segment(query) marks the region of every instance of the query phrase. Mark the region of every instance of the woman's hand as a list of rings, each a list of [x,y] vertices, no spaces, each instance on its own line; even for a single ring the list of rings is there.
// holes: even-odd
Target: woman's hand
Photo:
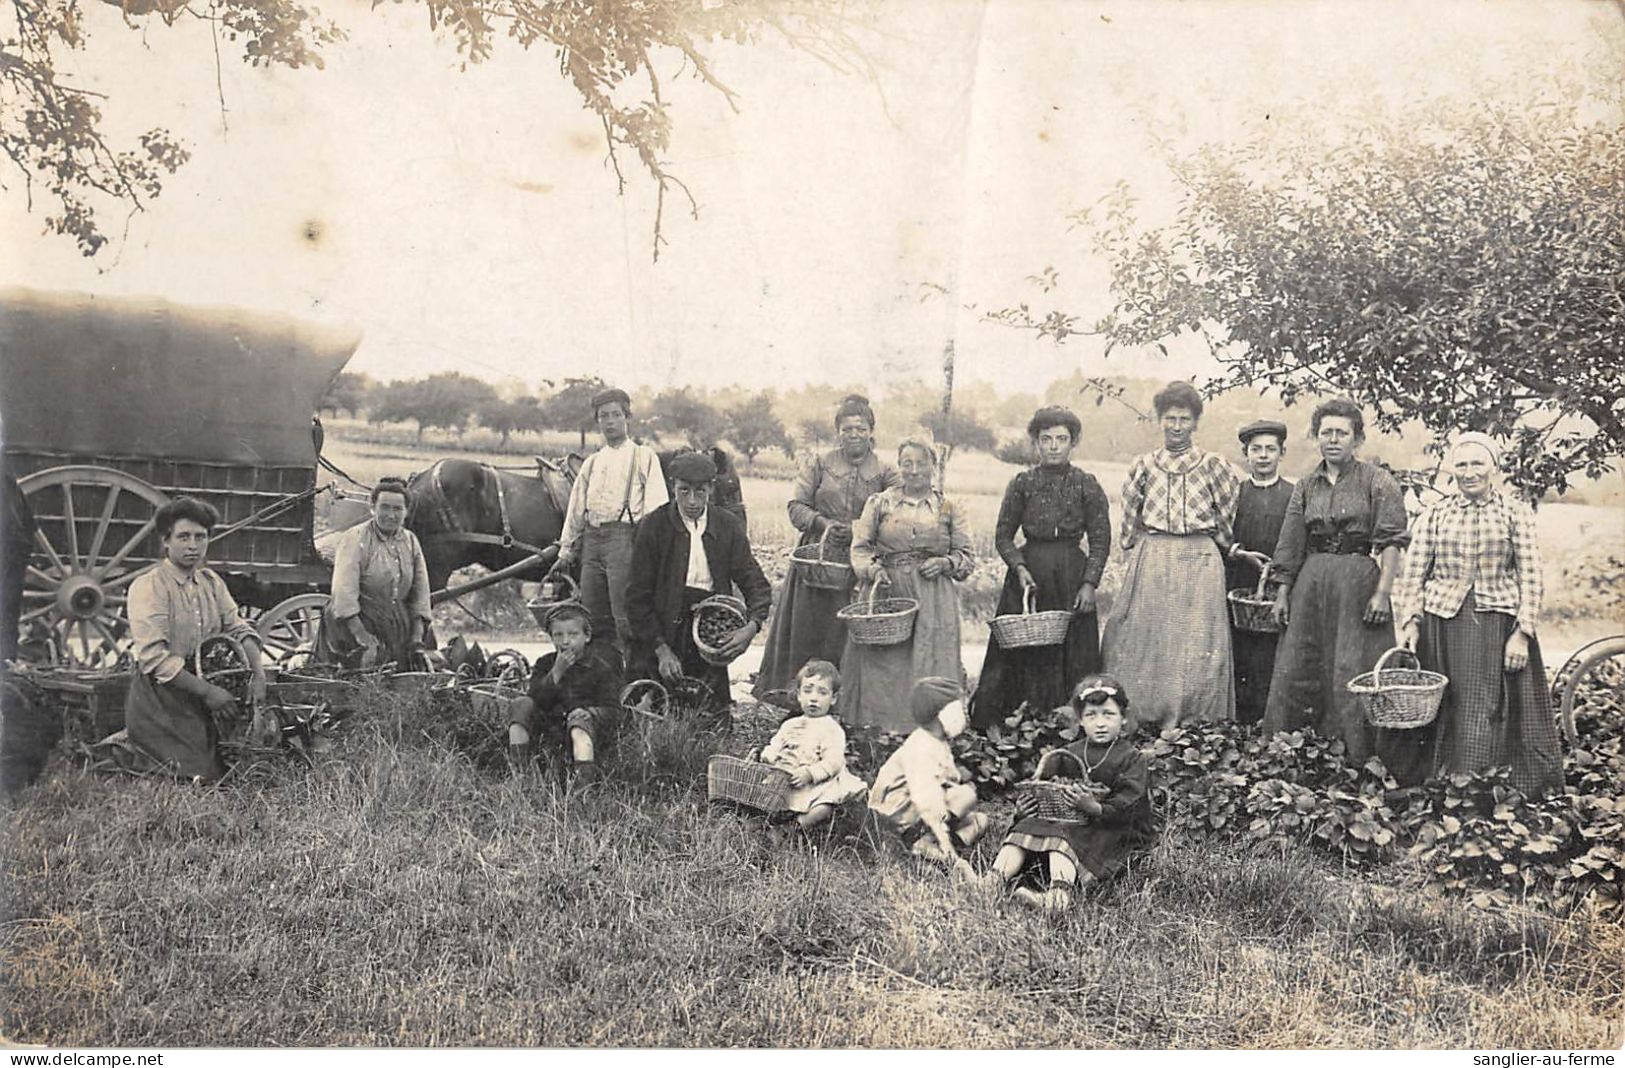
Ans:
[[[1289,623],[1290,611],[1289,607],[1291,586],[1283,585],[1278,589],[1272,613],[1272,617],[1278,625],[1285,626]]]
[[[258,665],[252,670],[249,689],[249,699],[256,706],[262,705],[266,699],[268,687],[267,677],[263,665]]]
[[[850,545],[852,538],[852,529],[849,523],[830,521],[825,524],[823,534],[831,545],[841,547]]]
[[[1272,563],[1271,558],[1268,554],[1260,552],[1242,549],[1238,549],[1234,554],[1235,558],[1247,561],[1261,571]]]
[[[377,638],[368,632],[365,637],[359,640],[361,651],[358,665],[363,669],[376,667],[380,660],[380,644]]]
[[[1096,611],[1096,591],[1093,585],[1086,582],[1080,586],[1073,604],[1073,611],[1077,614],[1085,614]]]
[[[1400,630],[1398,637],[1399,647],[1415,654],[1419,641],[1420,626],[1419,621],[1412,619],[1405,624]]]
[[[934,556],[928,558],[918,566],[918,572],[922,578],[933,579],[949,572],[952,566],[951,562],[947,557]]]
[[[1516,673],[1522,671],[1528,665],[1529,643],[1527,635],[1521,630],[1514,629],[1506,644],[1504,654],[1504,670],[1509,673]]]
[[[1037,583],[1029,568],[1023,564],[1018,564],[1015,569],[1016,576],[1020,587],[1023,591],[1036,590]]]
[[[1379,590],[1373,594],[1368,603],[1363,616],[1364,622],[1369,625],[1378,625],[1390,622],[1392,618],[1391,595]]]

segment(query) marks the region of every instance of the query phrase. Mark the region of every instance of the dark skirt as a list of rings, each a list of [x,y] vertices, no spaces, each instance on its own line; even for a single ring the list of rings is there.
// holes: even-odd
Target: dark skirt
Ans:
[[[1154,837],[1154,827],[1145,820],[1137,819],[1109,822],[1062,822],[1036,817],[1017,820],[1005,837],[1004,844],[1017,846],[1029,852],[1028,865],[1052,850],[1066,856],[1082,871],[1086,871],[1100,881],[1119,873],[1132,856],[1148,848]]]
[[[1344,741],[1348,763],[1359,767],[1375,754],[1400,783],[1408,785],[1422,781],[1430,772],[1431,756],[1427,730],[1391,730],[1375,728],[1366,719],[1357,697],[1347,690],[1349,680],[1372,669],[1382,654],[1396,644],[1392,622],[1368,626],[1362,617],[1381,576],[1377,562],[1367,554],[1310,554],[1291,593],[1289,624],[1279,643],[1264,720],[1266,734],[1311,727],[1322,735]]]
[[[1434,726],[1434,774],[1477,773],[1498,766],[1510,766],[1513,785],[1531,797],[1563,787],[1561,753],[1550,692],[1538,642],[1530,638],[1528,665],[1518,673],[1504,671],[1504,646],[1516,626],[1513,616],[1498,612],[1478,612],[1466,603],[1453,619],[1427,614],[1423,616],[1417,652],[1424,668],[1443,674],[1450,680]]]
[[[1232,627],[1232,641],[1236,694],[1236,719],[1245,724],[1256,724],[1264,717],[1279,642],[1280,634],[1248,631]]]
[[[136,771],[165,770],[185,778],[199,777],[211,781],[219,778],[224,770],[217,751],[218,734],[212,717],[201,700],[168,685],[156,683],[146,672],[136,672],[125,701],[125,729],[100,743],[96,748],[121,766]]]
[[[372,596],[363,591],[360,597],[360,618],[363,628],[379,641],[379,663],[394,663],[402,670],[408,670],[413,618],[404,603],[398,600]],[[315,641],[315,657],[318,662],[358,666],[361,648],[345,624],[324,614]]]
[[[959,604],[956,583],[946,574],[924,579],[913,566],[887,568],[892,584],[884,590],[882,597],[911,598],[920,602],[911,637],[902,643],[883,646],[860,644],[849,639],[842,663],[842,685],[835,710],[845,727],[862,727],[907,734],[917,726],[910,711],[910,696],[915,680],[934,675],[963,682],[964,673],[960,656]]]
[[[1047,710],[1066,704],[1077,681],[1101,668],[1098,616],[1094,611],[1074,616],[1060,645],[1005,650],[991,637],[970,709],[973,725],[984,728],[1002,719],[1024,702],[1035,708]],[[1038,611],[1070,610],[1084,579],[1088,558],[1076,542],[1027,542],[1022,551],[1037,585],[1033,608]],[[1023,591],[1014,569],[1008,569],[996,611],[999,616],[1024,612]]]
[[[789,689],[802,666],[812,659],[826,659],[839,668],[847,639],[845,624],[836,618],[836,612],[851,602],[853,584],[850,580],[842,589],[827,589],[807,585],[804,570],[792,564],[783,583],[768,633],[760,669],[752,692],[762,700],[772,691]],[[817,537],[804,533],[799,545],[817,544]]]

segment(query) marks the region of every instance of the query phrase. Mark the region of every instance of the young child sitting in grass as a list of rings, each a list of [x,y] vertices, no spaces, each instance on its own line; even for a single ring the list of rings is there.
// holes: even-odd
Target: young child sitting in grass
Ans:
[[[1078,780],[1066,784],[1066,798],[1076,810],[1076,819],[1052,819],[1036,814],[1037,799],[1026,793],[1017,794],[1017,818],[985,878],[989,886],[1001,889],[1027,875],[1048,886],[1041,891],[1023,884],[1014,893],[1022,902],[1059,911],[1072,903],[1074,887],[1115,875],[1131,854],[1148,846],[1156,830],[1149,794],[1149,766],[1146,759],[1123,734],[1129,699],[1121,684],[1111,675],[1097,674],[1081,679],[1071,699],[1080,721],[1081,737],[1063,750],[1077,759],[1057,759],[1053,777]]]
[[[918,726],[881,766],[869,796],[869,809],[913,843],[912,854],[952,867],[960,874],[972,874],[967,861],[957,855],[959,846],[970,847],[987,830],[987,816],[973,811],[978,800],[974,786],[962,780],[948,741],[963,732],[968,724],[960,685],[952,680],[933,676],[916,681],[910,695],[911,714]]]
[[[564,604],[547,615],[547,628],[555,649],[534,664],[528,696],[511,705],[509,733],[510,762],[517,770],[530,765],[532,737],[540,732],[549,759],[555,763],[563,779],[566,768],[574,766],[574,785],[586,785],[598,780],[597,758],[612,739],[620,721],[621,668],[616,650],[593,643],[590,615],[581,605]]]
[[[848,770],[845,762],[846,734],[830,713],[839,689],[839,672],[833,663],[817,658],[806,663],[796,675],[796,698],[802,713],[785,721],[759,755],[761,761],[789,772],[793,789],[787,801],[802,830],[809,830],[830,819],[836,806],[864,795],[868,787]]]

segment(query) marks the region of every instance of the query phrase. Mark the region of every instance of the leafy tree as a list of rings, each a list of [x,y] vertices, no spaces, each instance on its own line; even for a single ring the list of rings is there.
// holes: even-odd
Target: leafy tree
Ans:
[[[1003,462],[1024,467],[1036,465],[1039,461],[1037,452],[1030,438],[1022,437],[1001,442],[994,451],[995,458]]]
[[[658,259],[666,195],[680,192],[695,216],[698,208],[687,188],[665,165],[672,122],[662,78],[667,67],[697,78],[737,108],[737,96],[714,74],[708,52],[720,42],[754,43],[770,33],[844,71],[874,75],[851,32],[855,23],[842,0],[782,0],[761,4],[711,0],[642,0],[632,3],[495,0],[477,5],[448,0],[396,0],[426,7],[430,31],[454,41],[465,62],[483,62],[504,46],[516,46],[556,69],[600,122],[618,188],[626,190],[621,154],[629,151],[655,184],[654,255]],[[133,213],[160,194],[164,179],[186,162],[190,153],[161,125],[137,135],[132,146],[104,130],[99,93],[58,77],[67,53],[85,51],[89,26],[80,0],[0,0],[0,145],[21,174],[31,200],[37,180],[55,206],[46,229],[74,238],[84,256],[94,256],[108,241],[98,221],[98,208],[119,206]],[[137,33],[191,19],[214,24],[221,40],[254,66],[323,67],[323,48],[343,38],[343,31],[300,0],[101,0],[121,13],[125,27]]]
[[[367,400],[369,392],[374,385],[370,377],[364,374],[345,371],[336,375],[319,403],[320,411],[346,412],[353,416],[357,415]]]
[[[481,426],[500,435],[500,449],[507,450],[512,433],[538,430],[544,427],[544,417],[537,398],[525,396],[509,399],[495,397],[477,404],[474,409],[474,415]]]
[[[918,424],[930,432],[938,444],[945,444],[954,449],[966,449],[990,452],[994,450],[997,443],[993,432],[975,413],[955,411],[945,423],[943,413],[940,409],[930,409],[920,414]]]
[[[497,400],[496,391],[487,383],[456,372],[433,375],[423,379],[391,382],[376,390],[368,414],[369,421],[374,423],[411,421],[416,423],[416,441],[421,444],[424,430],[432,427],[452,430],[460,435],[477,407]]]
[[[604,381],[596,376],[588,377],[572,377],[563,380],[562,385],[544,399],[540,407],[543,427],[579,434],[580,449],[585,450],[587,434],[596,428],[595,414],[591,405],[591,398],[606,387]],[[544,388],[554,389],[554,381],[544,381]]]
[[[772,446],[778,447],[788,456],[794,456],[794,444],[774,410],[774,397],[770,391],[763,391],[729,408],[725,416],[726,421],[724,437],[746,456],[748,466],[753,466],[755,457],[762,449]]]
[[[1377,426],[1392,431],[1417,418],[1438,441],[1457,430],[1482,430],[1509,442],[1513,480],[1532,495],[1563,489],[1577,472],[1599,477],[1625,449],[1625,382],[1618,370],[1625,337],[1625,90],[1613,74],[1584,81],[1567,69],[1518,79],[1527,100],[1510,102],[1488,87],[1468,102],[1432,102],[1338,126],[1321,116],[1292,124],[1279,114],[1248,141],[1208,146],[1176,167],[1185,194],[1171,224],[1147,225],[1123,186],[1081,216],[1112,263],[1112,308],[1092,324],[1069,312],[1011,308],[995,316],[1061,341],[1075,334],[1099,333],[1113,345],[1157,345],[1186,332],[1204,338],[1224,372],[1209,391],[1275,389],[1288,404],[1305,394],[1348,393],[1366,405]]]
[[[799,425],[800,439],[810,447],[815,447],[831,443],[835,440],[835,436],[832,424],[829,419],[816,418],[805,418]]]
[[[692,448],[708,448],[724,435],[727,420],[712,405],[692,392],[688,387],[676,390],[668,390],[656,395],[650,406],[648,424],[657,437],[666,438],[680,435]]]

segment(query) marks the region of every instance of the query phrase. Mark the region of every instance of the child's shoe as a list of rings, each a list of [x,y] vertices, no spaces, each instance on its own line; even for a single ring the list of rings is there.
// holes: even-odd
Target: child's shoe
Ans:
[[[1072,899],[1070,890],[1053,888],[1041,893],[1028,887],[1020,887],[1014,891],[1013,895],[1017,900],[1041,910],[1053,913],[1063,912],[1070,907]]]

